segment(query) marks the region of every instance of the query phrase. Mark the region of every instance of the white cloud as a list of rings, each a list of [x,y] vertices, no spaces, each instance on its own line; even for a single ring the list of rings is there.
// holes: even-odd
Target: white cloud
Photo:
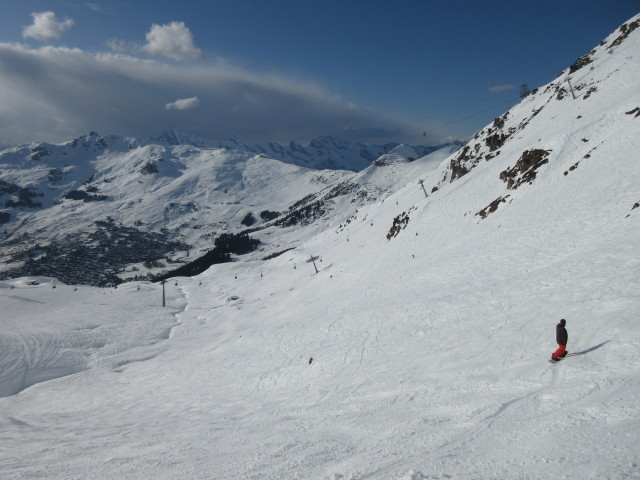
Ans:
[[[45,42],[52,42],[60,39],[63,32],[71,27],[74,23],[73,19],[67,18],[63,21],[58,20],[54,12],[48,11],[47,12],[35,13],[31,13],[34,20],[34,24],[23,28],[23,38],[33,38]]]
[[[514,90],[516,88],[514,85],[508,84],[504,84],[506,85],[500,85],[490,86],[489,89],[492,93],[500,93],[502,92]]]
[[[202,57],[202,52],[194,45],[191,31],[185,26],[184,22],[174,22],[164,25],[153,24],[151,29],[146,35],[147,44],[142,49],[154,55],[159,54],[163,55],[174,60],[195,60]]]
[[[178,99],[173,102],[167,103],[165,107],[168,110],[189,110],[198,107],[200,104],[200,100],[196,97],[190,97],[192,98]]]
[[[331,135],[365,141],[388,141],[390,136],[407,136],[407,131],[393,122],[381,119],[372,111],[345,102],[314,84],[249,71],[224,63],[170,64],[119,53],[90,54],[82,50],[49,46],[34,49],[26,45],[0,43],[0,144],[13,144],[34,141],[61,142],[93,130],[103,133],[139,137],[157,136],[164,131],[176,128],[216,141],[223,141],[236,134],[250,141],[304,141],[320,135]],[[176,109],[190,107],[189,116],[176,116]],[[179,99],[168,104],[166,99]]]

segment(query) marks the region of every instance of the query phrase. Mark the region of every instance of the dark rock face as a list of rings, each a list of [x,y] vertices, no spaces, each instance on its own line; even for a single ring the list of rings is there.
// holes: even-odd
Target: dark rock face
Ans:
[[[500,173],[500,179],[507,183],[507,189],[514,190],[525,183],[531,183],[536,177],[538,168],[548,162],[548,156],[551,150],[534,149],[525,151],[517,162],[515,166]]]

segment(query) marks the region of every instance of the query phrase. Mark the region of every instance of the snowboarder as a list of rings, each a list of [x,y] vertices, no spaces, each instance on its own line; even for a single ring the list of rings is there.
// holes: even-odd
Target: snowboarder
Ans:
[[[568,339],[568,335],[567,331],[565,327],[566,323],[566,319],[561,319],[556,328],[556,340],[559,346],[557,350],[553,353],[551,359],[556,362],[567,355],[566,346]]]

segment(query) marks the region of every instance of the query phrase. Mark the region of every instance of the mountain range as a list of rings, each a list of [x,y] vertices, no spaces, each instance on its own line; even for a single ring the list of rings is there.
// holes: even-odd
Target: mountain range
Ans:
[[[170,268],[169,264],[183,263],[213,248],[214,239],[221,234],[232,234],[287,216],[313,202],[327,204],[334,196],[351,195],[354,205],[362,205],[394,192],[405,173],[401,167],[428,153],[437,152],[436,159],[462,146],[456,143],[434,147],[414,147],[394,145],[371,146],[325,137],[314,139],[306,148],[293,142],[287,148],[271,143],[265,146],[241,144],[239,139],[230,140],[231,146],[216,145],[178,130],[145,141],[115,136],[102,136],[95,132],[58,145],[35,143],[6,149],[0,153],[0,200],[4,207],[0,212],[3,231],[1,259],[5,276],[35,274],[56,276],[65,282],[104,285]],[[260,250],[271,255],[274,245],[264,244]],[[288,245],[294,245],[302,238],[298,234]],[[384,172],[376,173],[384,165]]]

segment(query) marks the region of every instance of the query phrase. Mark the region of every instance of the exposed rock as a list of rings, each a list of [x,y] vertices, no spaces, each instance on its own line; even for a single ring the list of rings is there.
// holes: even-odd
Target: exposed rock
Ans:
[[[409,220],[409,216],[405,211],[403,213],[394,218],[393,224],[388,233],[386,237],[388,241],[389,240],[396,237],[400,232],[407,227]]]
[[[593,49],[590,53],[583,56],[579,58],[570,66],[569,73],[573,73],[577,71],[590,63],[592,63],[592,59],[591,56],[596,52]]]
[[[487,137],[485,141],[491,152],[495,151],[502,147],[507,139],[508,139],[509,135],[498,133],[495,134]]]
[[[551,150],[534,149],[525,151],[517,162],[515,166],[500,173],[500,179],[507,182],[507,188],[513,190],[517,188],[525,182],[531,183],[536,177],[538,168],[548,162],[548,156]]]
[[[583,100],[585,100],[591,96],[591,94],[596,92],[597,90],[598,89],[594,86],[593,86],[589,88],[583,97]]]
[[[495,212],[498,208],[501,203],[505,203],[510,196],[509,194],[504,197],[499,197],[482,210],[476,213],[476,216],[480,216],[483,220],[491,213]]]
[[[154,164],[150,162],[148,162],[142,167],[140,172],[145,175],[147,175],[154,174],[159,172],[158,167]]]
[[[610,46],[612,48],[617,46],[621,44],[629,35],[633,31],[640,26],[640,20],[637,20],[629,24],[623,24],[620,28],[621,35],[614,40]]]

